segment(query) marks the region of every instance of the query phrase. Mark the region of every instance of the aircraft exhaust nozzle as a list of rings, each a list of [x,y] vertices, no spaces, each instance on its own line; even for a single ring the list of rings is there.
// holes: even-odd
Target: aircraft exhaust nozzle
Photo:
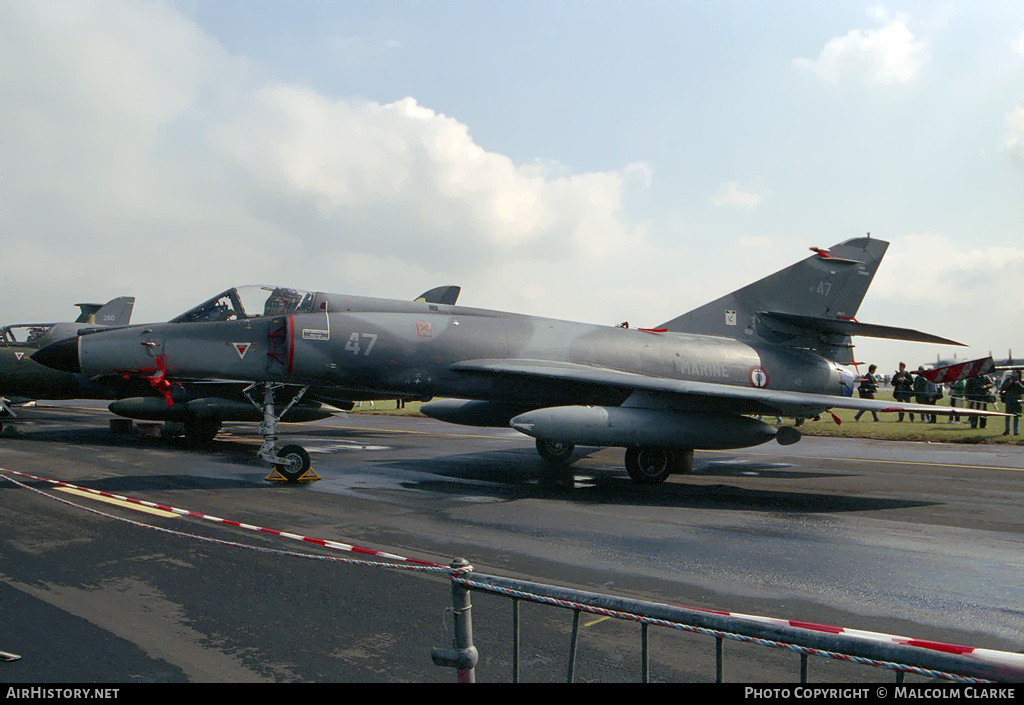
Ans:
[[[734,415],[711,415],[629,407],[564,406],[539,409],[515,416],[510,423],[511,427],[527,435],[540,439],[594,446],[683,448],[688,449],[734,449],[758,445],[778,437],[780,430],[768,424],[749,417]],[[783,434],[787,442],[792,443],[792,433]]]
[[[775,437],[776,441],[783,446],[791,445],[796,443],[802,438],[802,434],[795,428],[791,426],[787,426],[778,428]]]
[[[79,352],[79,337],[74,337],[58,341],[45,346],[29,356],[33,361],[50,368],[66,372],[77,373],[81,372]]]

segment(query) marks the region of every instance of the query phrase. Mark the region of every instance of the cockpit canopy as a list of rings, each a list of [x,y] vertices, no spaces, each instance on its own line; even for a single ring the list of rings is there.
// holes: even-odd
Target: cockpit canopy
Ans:
[[[19,324],[4,326],[0,332],[0,347],[31,344],[41,339],[48,334],[55,324],[51,323],[42,323],[38,324]]]
[[[174,318],[169,322],[200,322],[227,321],[299,313],[308,313],[317,310],[318,293],[282,287],[255,285],[248,285],[227,290],[182,314]]]

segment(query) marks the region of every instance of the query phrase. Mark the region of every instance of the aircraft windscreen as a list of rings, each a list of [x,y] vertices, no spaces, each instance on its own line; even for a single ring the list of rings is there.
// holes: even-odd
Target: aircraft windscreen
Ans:
[[[41,338],[51,329],[54,324],[24,324],[20,325],[12,325],[4,327],[0,339],[0,346],[19,345],[33,342]]]
[[[253,285],[229,289],[171,320],[171,322],[199,322],[226,321],[269,316],[309,312],[313,311],[315,294],[301,290],[281,287]]]

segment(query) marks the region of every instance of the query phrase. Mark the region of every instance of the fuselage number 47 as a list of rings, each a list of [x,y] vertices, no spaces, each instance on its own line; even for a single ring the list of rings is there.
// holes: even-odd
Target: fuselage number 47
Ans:
[[[355,355],[369,355],[378,338],[377,334],[369,333],[361,333],[353,332],[345,345],[345,349],[351,352]]]

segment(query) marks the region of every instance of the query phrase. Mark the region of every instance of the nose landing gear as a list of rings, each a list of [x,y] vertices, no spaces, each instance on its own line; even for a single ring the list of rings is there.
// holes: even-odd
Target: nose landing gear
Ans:
[[[321,479],[310,467],[310,459],[308,454],[301,446],[293,444],[277,447],[277,423],[306,393],[309,387],[303,387],[291,400],[279,414],[275,414],[274,391],[286,385],[273,382],[253,383],[242,392],[254,405],[263,410],[263,419],[259,428],[264,440],[258,452],[258,457],[272,464],[275,468],[265,479],[270,481],[291,483],[313,481]],[[263,390],[263,402],[257,402],[250,393],[261,386]]]

